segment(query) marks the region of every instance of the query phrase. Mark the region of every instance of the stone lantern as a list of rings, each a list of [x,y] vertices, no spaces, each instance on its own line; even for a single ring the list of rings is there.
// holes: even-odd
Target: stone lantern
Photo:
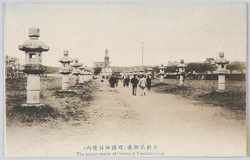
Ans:
[[[185,60],[181,59],[179,64],[177,65],[178,69],[178,74],[180,77],[180,84],[178,85],[183,86],[184,86],[184,80],[185,72],[186,64],[185,66],[184,61]]]
[[[134,71],[134,75],[137,75],[138,73],[137,69],[135,67]]]
[[[80,77],[79,82],[80,84],[85,82],[86,76],[85,67],[81,66],[80,68],[79,66],[80,72]]]
[[[59,90],[63,92],[66,91],[70,91],[68,90],[69,88],[69,75],[71,72],[71,70],[70,63],[74,62],[72,61],[74,60],[69,57],[68,56],[68,50],[64,50],[63,52],[64,56],[58,60],[61,64],[61,70],[60,68],[59,72],[62,76],[62,90]]]
[[[83,64],[82,63],[78,63],[78,59],[75,59],[75,64],[74,62],[71,66],[74,68],[72,73],[74,78],[74,85],[78,84],[80,71],[79,66],[80,68]]]
[[[93,73],[92,73],[90,68],[88,68],[88,81],[91,81]]]
[[[90,70],[87,68],[85,68],[86,81],[90,81]]]
[[[225,75],[227,74],[226,65],[230,62],[228,61],[224,58],[224,53],[222,52],[219,53],[219,57],[220,58],[216,59],[215,63],[217,64],[217,68],[216,72],[218,75],[218,90],[216,91],[220,92],[224,92],[225,90]]]
[[[142,78],[142,75],[144,75],[144,72],[143,67],[141,67],[139,73],[139,74]]]
[[[25,64],[22,69],[23,72],[27,74],[27,88],[26,86],[27,94],[27,99],[26,104],[21,105],[23,106],[40,106],[44,105],[40,103],[40,74],[44,73],[47,67],[42,65],[42,52],[48,51],[49,47],[42,42],[38,40],[39,35],[40,36],[39,32],[39,28],[30,28],[29,30],[29,34],[30,40],[25,41],[23,44],[18,46],[19,50],[24,51],[25,51]]]
[[[161,66],[159,67],[160,73],[159,71],[160,81],[161,82],[165,81],[164,80],[165,70],[165,68],[162,63]]]
[[[130,68],[129,73],[129,79],[132,79],[133,77],[133,72]]]
[[[150,79],[152,77],[152,73],[153,69],[151,68],[147,68],[146,72],[147,70],[147,76],[149,77],[150,75]]]

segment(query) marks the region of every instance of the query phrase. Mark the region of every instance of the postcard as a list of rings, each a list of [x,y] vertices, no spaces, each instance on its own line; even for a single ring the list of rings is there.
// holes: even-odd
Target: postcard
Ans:
[[[4,3],[4,10],[4,117],[4,157],[72,157],[77,158],[110,157],[230,157],[238,157],[247,156],[247,145],[246,98],[247,12],[245,3]]]

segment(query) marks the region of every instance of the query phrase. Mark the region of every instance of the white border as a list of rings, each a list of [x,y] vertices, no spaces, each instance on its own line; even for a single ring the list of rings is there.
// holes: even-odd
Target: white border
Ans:
[[[0,90],[1,88],[0,97],[0,153],[0,159],[5,160],[28,160],[26,159],[34,160],[32,159],[39,160],[45,160],[43,159],[55,160],[64,159],[62,160],[83,159],[81,158],[4,158],[4,101],[4,46],[4,3],[15,2],[21,3],[24,2],[33,2],[38,3],[36,2],[46,3],[44,2],[51,3],[74,3],[72,2],[79,3],[160,3],[167,2],[193,3],[198,2],[205,3],[213,3],[238,2],[247,3],[247,52],[246,50],[247,56],[247,116],[248,130],[249,128],[249,104],[250,100],[249,95],[249,72],[250,74],[249,67],[249,24],[250,17],[249,14],[249,8],[250,0],[193,0],[51,0],[19,0],[21,1],[15,0],[0,0],[0,21],[1,19],[0,26],[0,64],[1,62],[0,69]],[[93,158],[96,160],[125,160],[129,159],[130,160],[140,160],[144,159],[151,160],[168,160],[172,159],[177,160],[204,160],[202,159],[211,160],[230,159],[228,160],[236,159],[234,160],[250,159],[250,155],[246,157],[215,157],[211,158],[205,157],[170,157],[162,158],[158,157],[152,158],[119,158],[115,157],[113,158],[109,157],[103,158]],[[88,160],[92,158],[84,158],[84,160]],[[250,153],[250,149],[248,146],[248,153]],[[248,138],[250,134],[248,131]],[[249,138],[248,143],[249,145]]]

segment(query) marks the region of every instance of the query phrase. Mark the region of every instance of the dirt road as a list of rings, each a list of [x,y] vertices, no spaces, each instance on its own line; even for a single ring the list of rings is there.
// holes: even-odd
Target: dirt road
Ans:
[[[147,92],[146,96],[140,96],[139,87],[137,96],[132,96],[131,92],[131,88],[123,88],[121,82],[114,92],[110,92],[107,84],[103,91],[95,94],[95,99],[86,109],[87,120],[81,120],[74,125],[64,122],[58,124],[60,125],[52,125],[48,123],[30,127],[28,126],[23,127],[11,125],[6,131],[7,135],[6,140],[5,156],[12,157],[78,157],[77,152],[85,153],[84,158],[92,155],[87,153],[101,153],[99,152],[112,153],[110,149],[104,148],[104,151],[98,148],[101,146],[123,145],[123,150],[116,149],[112,151],[120,151],[120,156],[132,156],[130,151],[152,152],[155,145],[154,152],[157,151],[162,156],[242,156],[246,154],[246,127],[245,118],[241,118],[234,112],[220,107],[203,104],[194,100],[184,98],[179,96],[167,94],[160,94],[153,91]],[[131,145],[138,145],[140,148],[130,150],[125,148]],[[88,146],[97,146],[98,150],[88,150]],[[142,149],[143,146],[147,147],[150,146],[153,148]]]

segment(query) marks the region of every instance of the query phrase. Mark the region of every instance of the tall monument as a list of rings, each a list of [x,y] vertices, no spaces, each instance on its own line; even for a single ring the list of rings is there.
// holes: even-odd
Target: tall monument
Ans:
[[[109,67],[109,62],[110,64],[109,60],[108,51],[106,48],[105,53],[104,62],[104,66],[105,68]]]

